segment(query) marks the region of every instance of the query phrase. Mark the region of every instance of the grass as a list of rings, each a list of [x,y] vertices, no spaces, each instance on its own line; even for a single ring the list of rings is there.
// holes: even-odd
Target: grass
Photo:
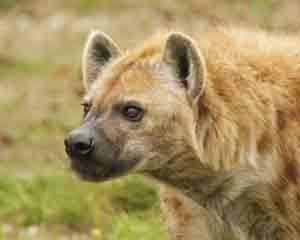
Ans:
[[[5,223],[12,223],[15,227],[15,232],[18,232],[22,228],[34,225],[58,226],[62,225],[76,232],[80,232],[84,233],[88,236],[95,237],[99,239],[153,239],[166,239],[164,230],[161,224],[157,198],[156,189],[150,182],[146,182],[139,178],[128,177],[122,180],[117,180],[110,183],[96,184],[89,184],[70,177],[62,176],[35,176],[31,178],[25,179],[13,177],[1,177],[0,182],[0,222]]]
[[[15,7],[16,3],[17,5],[17,0],[1,0],[0,3],[0,9],[8,9],[14,7]]]

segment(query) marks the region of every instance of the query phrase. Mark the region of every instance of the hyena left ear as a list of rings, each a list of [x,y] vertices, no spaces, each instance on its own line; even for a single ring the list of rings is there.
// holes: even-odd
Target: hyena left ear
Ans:
[[[196,44],[191,38],[181,33],[174,32],[169,34],[166,41],[163,59],[168,65],[170,65],[176,75],[182,86],[186,88],[188,97],[191,102],[193,102],[197,100],[199,96],[201,96],[204,90],[206,78],[206,66],[204,58],[201,53]]]
[[[82,67],[83,81],[84,87],[88,90],[94,81],[98,78],[99,74],[107,64],[107,63],[116,58],[122,53],[119,48],[114,42],[111,38],[102,32],[97,31],[93,31],[89,36],[86,42],[83,54],[82,63]]]

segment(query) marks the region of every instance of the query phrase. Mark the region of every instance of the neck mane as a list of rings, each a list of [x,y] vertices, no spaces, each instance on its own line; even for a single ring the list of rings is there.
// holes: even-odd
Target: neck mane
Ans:
[[[152,170],[148,173],[156,179],[178,190],[204,207],[219,209],[223,208],[237,197],[247,187],[257,183],[259,179],[255,169],[251,168],[239,168],[232,170],[221,170],[217,171],[205,164],[201,162],[197,156],[191,152],[180,158],[182,159],[175,159],[171,162],[168,162],[166,166],[162,169]]]
[[[156,179],[165,184],[177,190],[186,196],[191,199],[208,212],[209,222],[220,225],[218,228],[222,229],[230,235],[230,239],[235,239],[235,231],[243,232],[247,236],[256,237],[252,239],[261,239],[266,236],[277,236],[278,222],[272,218],[268,209],[262,204],[260,204],[259,197],[269,196],[270,182],[263,176],[258,171],[253,168],[238,168],[230,170],[215,171],[200,161],[197,156],[191,153],[183,157],[179,160],[175,160],[170,163],[162,170],[152,170],[149,174]],[[267,223],[276,227],[262,231],[259,228]],[[255,212],[255,218],[248,218]],[[279,240],[281,237],[271,238]],[[263,237],[259,234],[265,234]]]

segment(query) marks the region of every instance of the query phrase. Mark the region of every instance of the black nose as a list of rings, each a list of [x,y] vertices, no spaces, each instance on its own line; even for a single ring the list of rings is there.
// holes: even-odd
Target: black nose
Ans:
[[[90,133],[86,131],[84,131],[80,129],[76,129],[72,131],[64,141],[66,150],[67,153],[73,155],[85,155],[89,153],[93,150],[94,144],[94,140]]]

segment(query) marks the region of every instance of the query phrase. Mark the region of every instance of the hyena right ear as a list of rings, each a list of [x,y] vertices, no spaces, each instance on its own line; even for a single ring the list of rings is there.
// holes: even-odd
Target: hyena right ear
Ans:
[[[90,87],[94,81],[98,78],[99,74],[107,64],[107,63],[116,58],[122,53],[119,48],[114,42],[111,38],[102,32],[97,31],[93,31],[89,36],[86,42],[83,54],[82,63],[83,84],[86,90],[90,89]]]
[[[204,90],[206,81],[206,63],[204,58],[200,50],[195,42],[189,37],[184,34],[176,32],[171,32],[168,37],[166,41],[164,50],[163,59],[172,69],[176,76],[174,79],[186,89],[188,99],[192,103],[196,101],[202,94]]]

